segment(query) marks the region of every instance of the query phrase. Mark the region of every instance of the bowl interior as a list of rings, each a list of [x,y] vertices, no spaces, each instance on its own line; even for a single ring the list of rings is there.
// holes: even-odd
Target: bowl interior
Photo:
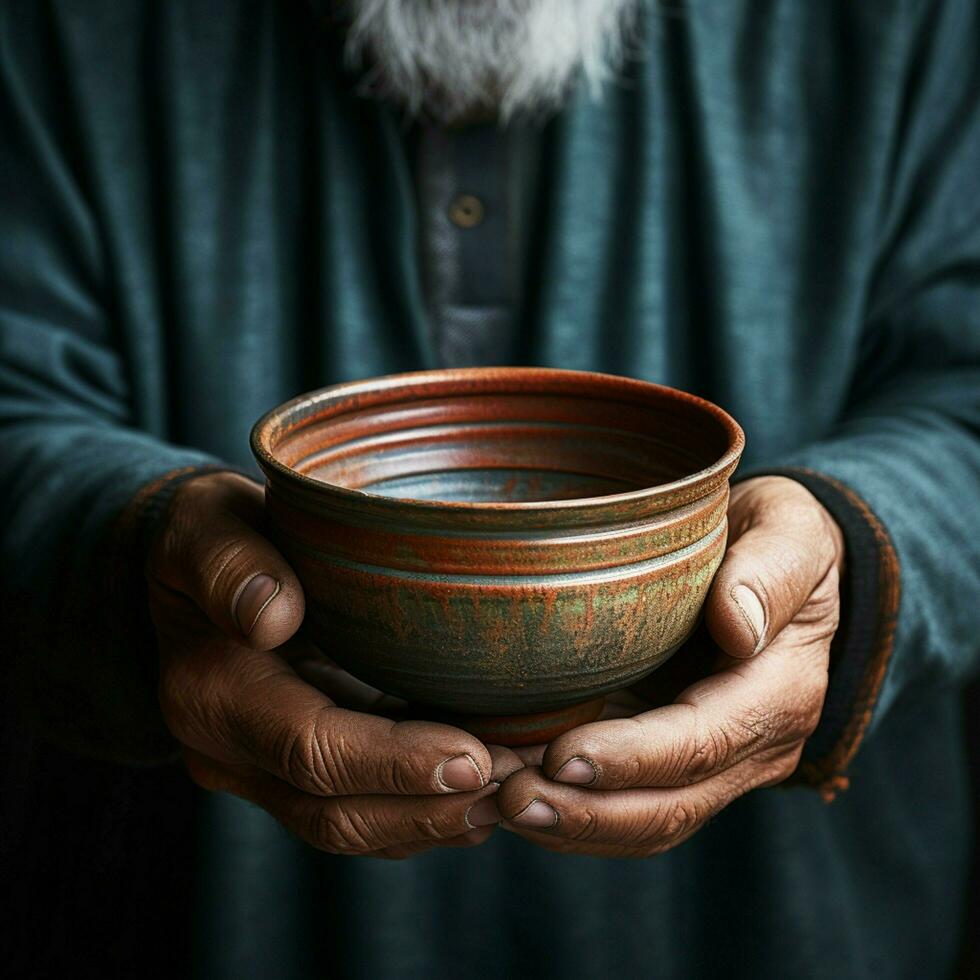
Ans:
[[[393,498],[428,501],[514,503],[601,497],[670,483],[712,466],[732,447],[732,433],[723,413],[704,402],[668,389],[609,376],[560,372],[524,373],[517,371],[484,374],[477,384],[454,376],[352,394],[341,390],[335,398],[296,400],[279,411],[265,444],[272,458],[296,472],[331,485]]]

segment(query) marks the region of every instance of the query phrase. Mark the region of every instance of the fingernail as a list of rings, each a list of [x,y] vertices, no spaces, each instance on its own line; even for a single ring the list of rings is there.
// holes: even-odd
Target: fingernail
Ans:
[[[259,573],[249,580],[241,591],[235,603],[235,616],[242,633],[247,635],[251,633],[264,610],[280,591],[280,583],[267,574]]]
[[[589,785],[597,779],[597,772],[593,764],[581,757],[574,757],[565,763],[554,776],[554,780],[565,783],[580,785]]]
[[[556,826],[559,818],[557,811],[548,804],[543,801],[535,799],[523,810],[510,821],[520,826],[531,828],[546,829]]]
[[[468,825],[474,828],[500,823],[501,817],[493,796],[489,796],[482,799],[472,805],[466,813],[465,818]]]
[[[484,783],[483,775],[474,761],[467,753],[445,761],[439,768],[437,775],[438,779],[445,787],[455,790],[475,790],[483,787]]]
[[[731,596],[753,634],[756,644],[753,652],[757,653],[763,645],[765,638],[766,621],[764,607],[755,592],[746,586],[740,584],[734,586],[731,591]]]

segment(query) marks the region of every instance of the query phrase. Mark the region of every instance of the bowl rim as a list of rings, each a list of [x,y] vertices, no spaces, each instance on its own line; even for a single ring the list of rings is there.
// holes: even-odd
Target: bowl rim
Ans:
[[[395,373],[335,384],[300,394],[274,407],[261,416],[252,427],[249,440],[252,453],[269,479],[275,474],[293,485],[326,496],[354,502],[394,505],[403,510],[423,512],[491,513],[552,512],[572,511],[654,500],[687,490],[735,467],[744,449],[745,437],[742,428],[730,414],[713,402],[677,388],[613,373],[531,366],[432,369]],[[283,417],[301,406],[310,407],[335,399],[435,383],[477,381],[491,383],[495,379],[513,382],[525,377],[529,381],[543,375],[556,382],[592,380],[665,396],[711,416],[720,423],[728,438],[728,447],[723,455],[708,466],[674,481],[619,493],[588,497],[533,501],[452,501],[394,497],[369,491],[344,487],[304,475],[276,459],[269,448],[272,431]]]

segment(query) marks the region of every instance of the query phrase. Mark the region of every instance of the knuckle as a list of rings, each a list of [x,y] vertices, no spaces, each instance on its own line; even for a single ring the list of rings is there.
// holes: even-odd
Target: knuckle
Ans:
[[[752,749],[761,745],[766,745],[773,741],[779,733],[780,724],[776,712],[766,706],[758,705],[752,705],[743,709],[738,719],[737,724],[741,741],[745,749]]]
[[[810,492],[804,488],[809,506],[796,508],[796,519],[802,523],[802,528],[808,537],[818,542],[821,547],[825,547],[824,543],[830,540],[828,536],[828,523],[831,519],[823,506]]]
[[[566,835],[569,839],[580,843],[590,841],[594,839],[599,831],[601,825],[598,816],[594,810],[586,808],[582,813],[574,828]]]
[[[704,817],[694,801],[687,800],[668,805],[654,817],[647,829],[647,837],[653,841],[654,852],[659,853],[670,849],[682,842],[696,830]]]
[[[315,720],[309,724],[286,733],[280,755],[282,770],[294,785],[310,787],[320,795],[328,796],[343,795],[345,783],[350,784],[349,775],[343,761],[344,757],[340,747],[324,736],[321,726]]]
[[[332,731],[328,735],[323,731],[327,726],[325,719],[333,709],[326,708],[318,726],[318,732],[311,745],[312,777],[320,789],[327,795],[351,795],[368,792],[381,792],[404,796],[423,795],[431,792],[433,768],[427,760],[393,752],[381,754],[357,752],[342,732]]]
[[[420,775],[415,765],[409,760],[397,756],[393,756],[386,759],[384,763],[384,774],[383,783],[390,788],[393,793],[400,795],[411,795],[417,792],[420,781]]]
[[[681,755],[677,773],[678,781],[685,781],[679,778],[683,776],[697,780],[727,766],[734,755],[734,745],[729,733],[722,728],[705,730],[689,745],[686,755]]]
[[[684,839],[697,827],[700,817],[697,806],[694,802],[676,803],[668,809],[666,816],[662,823],[660,836],[664,841],[672,844],[677,843]]]
[[[410,819],[414,834],[413,840],[426,841],[437,841],[459,835],[469,829],[466,825],[464,820],[452,821],[448,819],[440,819],[431,813],[413,815]]]
[[[371,840],[371,834],[363,818],[344,810],[325,807],[315,816],[310,841],[319,849],[336,855],[355,855],[364,854],[376,849]]]
[[[644,784],[646,775],[645,767],[640,757],[636,755],[630,755],[617,760],[618,782],[625,786],[635,786]]]
[[[818,624],[821,634],[832,636],[839,625],[840,617],[840,601],[839,592],[836,586],[832,588],[824,586],[812,592],[808,599],[804,610],[800,615],[800,620]]]

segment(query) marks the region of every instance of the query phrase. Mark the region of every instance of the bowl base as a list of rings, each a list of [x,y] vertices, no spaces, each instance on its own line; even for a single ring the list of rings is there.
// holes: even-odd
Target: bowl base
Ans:
[[[475,715],[435,714],[430,710],[424,714],[432,720],[454,725],[470,732],[486,744],[494,744],[511,747],[548,743],[559,735],[573,728],[596,720],[603,709],[605,698],[600,697],[586,702],[550,711],[518,715]],[[415,712],[410,712],[410,716],[416,716]]]

